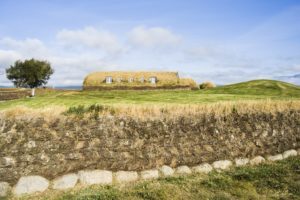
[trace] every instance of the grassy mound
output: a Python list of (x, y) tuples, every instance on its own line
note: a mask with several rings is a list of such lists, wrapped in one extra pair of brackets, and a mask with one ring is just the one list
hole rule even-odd
[(204, 90), (205, 93), (216, 94), (228, 94), (249, 95), (258, 95), (279, 96), (283, 96), (300, 97), (300, 87), (292, 84), (280, 81), (272, 80), (254, 80), (250, 81), (244, 82), (229, 85), (221, 86), (205, 91)]
[(200, 174), (178, 177), (162, 178), (157, 180), (141, 182), (124, 186), (94, 186), (86, 188), (80, 188), (64, 192), (54, 191), (50, 191), (45, 194), (40, 194), (33, 196), (24, 197), (23, 200), (45, 199), (60, 200), (69, 200), (73, 199), (82, 200), (90, 200), (94, 199), (109, 200), (157, 200), (202, 199), (222, 200), (241, 199), (249, 199), (253, 200), (266, 199), (285, 199), (287, 200), (300, 199), (300, 156), (291, 158), (275, 163), (262, 165), (254, 167), (249, 166), (236, 168), (222, 173), (212, 172), (208, 175)]

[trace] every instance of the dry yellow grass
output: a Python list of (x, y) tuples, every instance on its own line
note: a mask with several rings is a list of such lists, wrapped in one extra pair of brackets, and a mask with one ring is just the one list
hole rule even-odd
[[(111, 110), (114, 110), (113, 115), (120, 117), (131, 117), (141, 119), (147, 119), (176, 118), (185, 116), (186, 117), (193, 117), (201, 115), (214, 114), (218, 116), (226, 116), (234, 111), (240, 114), (247, 113), (271, 113), (282, 112), (290, 110), (300, 110), (300, 101), (298, 100), (291, 101), (257, 100), (248, 100), (246, 101), (225, 102), (195, 105), (196, 104), (184, 105), (179, 104), (177, 105), (136, 105), (120, 104), (108, 107), (111, 109), (104, 109), (100, 114), (102, 116), (112, 115)], [(42, 117), (47, 120), (53, 120), (59, 117), (68, 117), (61, 114), (67, 110), (67, 108), (55, 106), (39, 109), (35, 109), (22, 106), (13, 108), (7, 109), (0, 112), (0, 116), (6, 118), (30, 119)]]
[(3, 118), (8, 119), (6, 118), (15, 119), (27, 119), (43, 118), (48, 121), (51, 121), (57, 119), (58, 117), (62, 117), (62, 115), (61, 115), (66, 109), (66, 107), (60, 106), (50, 106), (46, 108), (34, 109), (23, 106), (15, 106), (17, 107), (7, 109), (5, 110), (0, 112), (0, 118)]

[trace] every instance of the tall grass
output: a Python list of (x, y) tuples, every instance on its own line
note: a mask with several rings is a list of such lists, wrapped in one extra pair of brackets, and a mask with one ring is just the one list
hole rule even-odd
[(246, 113), (255, 113), (259, 112), (270, 113), (282, 112), (290, 110), (300, 110), (300, 101), (298, 100), (293, 101), (255, 100), (248, 100), (244, 101), (232, 101), (204, 104), (163, 104), (137, 105), (123, 104), (109, 105), (93, 104), (84, 106), (82, 105), (70, 107), (62, 106), (50, 106), (43, 108), (34, 109), (23, 106), (19, 106), (1, 111), (0, 116), (7, 118), (22, 117), (27, 118), (42, 117), (50, 119), (61, 116), (67, 117), (71, 116), (80, 117), (90, 117), (97, 118), (100, 116), (110, 116), (112, 115), (120, 117), (130, 117), (142, 119), (151, 119), (174, 118), (182, 117), (186, 116), (190, 117), (195, 116), (213, 114), (219, 116), (224, 116), (233, 112), (241, 114)]

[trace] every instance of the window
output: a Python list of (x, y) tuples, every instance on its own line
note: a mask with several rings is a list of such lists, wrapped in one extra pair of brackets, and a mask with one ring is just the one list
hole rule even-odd
[(107, 84), (111, 84), (112, 82), (112, 77), (111, 76), (107, 76), (105, 79)]
[(144, 83), (145, 80), (144, 77), (141, 77), (140, 80), (141, 83)]
[(150, 77), (149, 80), (151, 84), (156, 84), (157, 79), (155, 78), (157, 77)]
[(129, 83), (133, 82), (134, 80), (133, 76), (132, 78), (131, 76), (128, 80)]

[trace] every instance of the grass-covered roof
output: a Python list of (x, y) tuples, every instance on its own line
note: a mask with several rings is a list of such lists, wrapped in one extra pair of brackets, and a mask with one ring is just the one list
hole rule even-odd
[(95, 86), (100, 85), (105, 83), (105, 78), (109, 76), (111, 76), (113, 80), (113, 82), (117, 82), (118, 79), (123, 79), (121, 80), (125, 82), (129, 80), (127, 79), (133, 78), (135, 82), (139, 82), (140, 79), (144, 79), (146, 83), (148, 81), (150, 77), (156, 77), (158, 82), (158, 84), (171, 83), (175, 84), (179, 82), (178, 72), (129, 72), (113, 71), (111, 72), (96, 72), (92, 73), (87, 76), (86, 77), (84, 81), (84, 86)]

